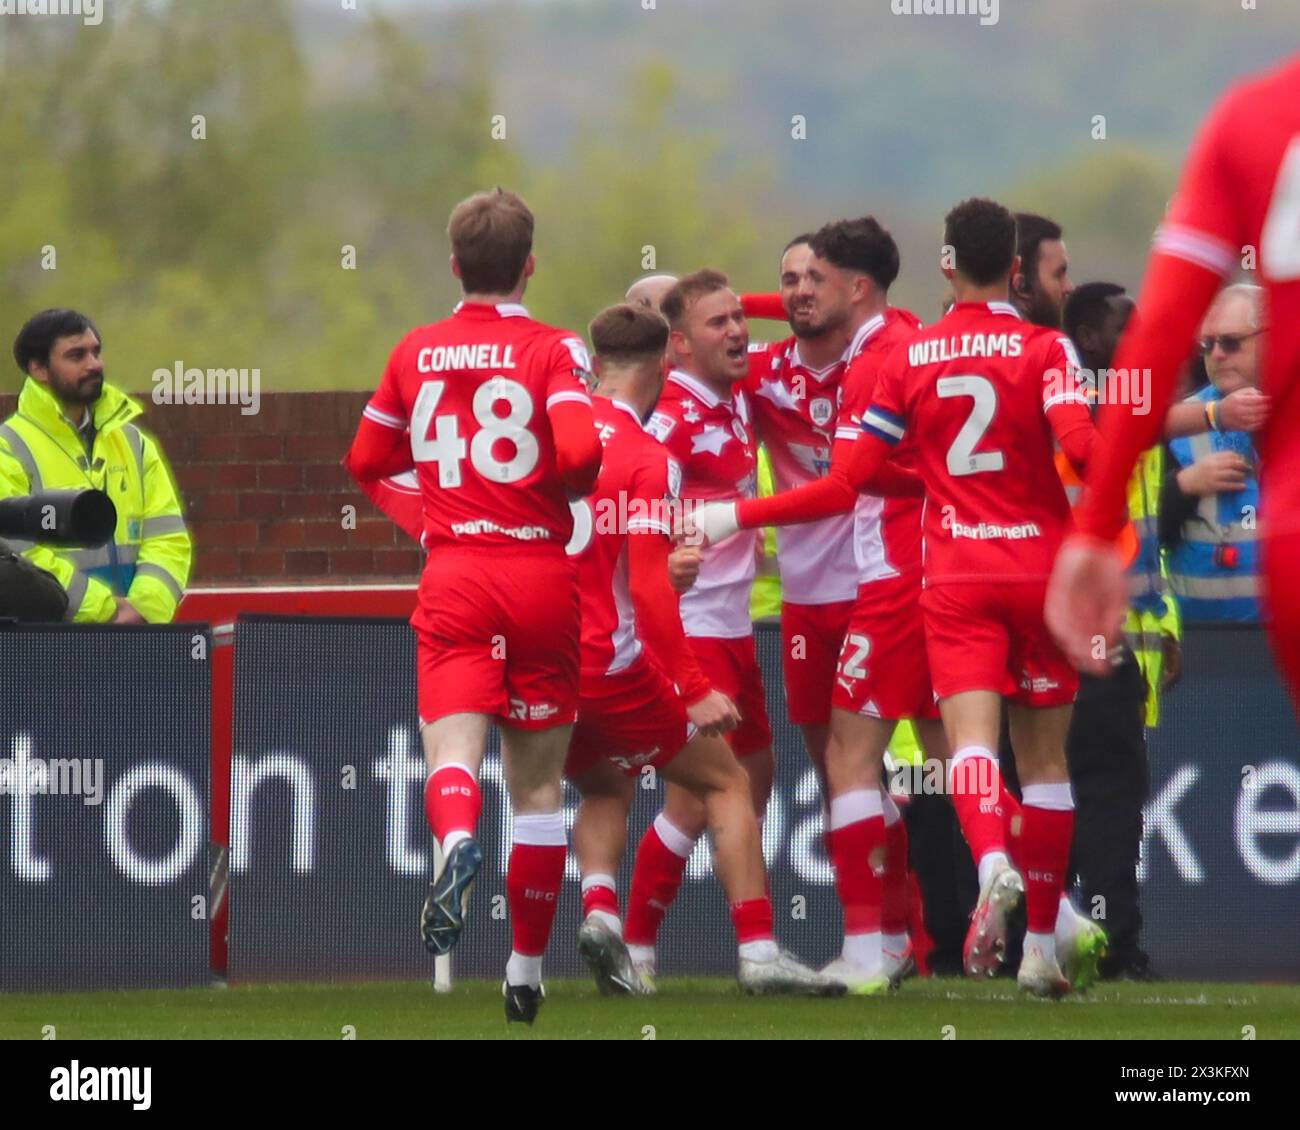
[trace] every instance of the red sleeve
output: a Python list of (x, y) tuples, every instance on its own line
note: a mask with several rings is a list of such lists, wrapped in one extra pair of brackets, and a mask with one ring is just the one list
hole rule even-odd
[(420, 489), (417, 482), (413, 487), (393, 478), (385, 478), (360, 483), (361, 488), (376, 506), (382, 512), (418, 544), (422, 541), (423, 529), (423, 509)]
[(574, 495), (585, 496), (594, 489), (600, 470), (603, 452), (595, 426), (590, 400), (561, 400), (547, 409), (555, 445), (557, 472), (565, 487)]
[(1075, 470), (1082, 475), (1085, 471), (1095, 443), (1096, 434), (1086, 393), (1079, 379), (1079, 361), (1073, 343), (1066, 337), (1057, 337), (1048, 344), (1043, 375), (1043, 409), (1057, 443)]
[(632, 497), (646, 504), (645, 516), (629, 519), (627, 544), (630, 592), (640, 634), (659, 663), (679, 687), (687, 706), (696, 703), (712, 690), (689, 647), (680, 617), (679, 597), (669, 582), (668, 557), (672, 547), (672, 531), (669, 520), (674, 493), (670, 480), (667, 458), (657, 458), (638, 472), (631, 485)]
[(1110, 404), (1100, 412), (1098, 445), (1091, 460), (1084, 498), (1075, 515), (1079, 531), (1112, 541), (1123, 527), (1128, 479), (1140, 453), (1156, 442), (1176, 391), (1178, 370), (1190, 354), (1199, 323), (1225, 278), (1237, 268), (1244, 237), (1241, 214), (1242, 197), (1231, 167), (1236, 99), (1230, 96), (1218, 106), (1196, 139), (1167, 219), (1158, 230), (1140, 300), (1112, 364), (1117, 371), (1141, 373), (1145, 399), (1134, 405)]
[(411, 470), (414, 466), (408, 435), (404, 432), (376, 423), (368, 417), (363, 417), (350, 448), (344, 457), (343, 464), (360, 485)]
[(406, 408), (401, 398), (399, 380), (405, 343), (404, 338), (391, 353), (378, 389), (368, 402), (350, 449), (344, 457), (343, 464), (360, 485), (413, 469), (414, 465), (408, 437), (409, 422)]
[(886, 462), (890, 449), (885, 446), (885, 459), (869, 466), (856, 460), (856, 451), (866, 437), (861, 435), (857, 440), (837, 439), (832, 447), (832, 466), (825, 477), (795, 489), (764, 498), (742, 500), (737, 507), (737, 518), (742, 528), (789, 525), (819, 520), (852, 510), (860, 493), (866, 493), (881, 497), (923, 497), (924, 485), (919, 475)]
[(702, 672), (688, 644), (680, 618), (679, 597), (670, 584), (667, 563), (672, 543), (665, 537), (643, 533), (627, 538), (629, 565), (629, 587), (636, 614), (639, 632), (655, 658), (680, 689), (685, 703), (691, 706), (710, 693), (713, 688)]
[(753, 318), (778, 321), (787, 321), (787, 316), (783, 302), (779, 293), (764, 293), (762, 294), (744, 294), (740, 295), (743, 312), (747, 318)]

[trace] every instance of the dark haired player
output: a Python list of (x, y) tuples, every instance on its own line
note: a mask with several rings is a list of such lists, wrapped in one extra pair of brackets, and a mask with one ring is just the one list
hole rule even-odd
[[(908, 338), (882, 364), (845, 477), (854, 490), (869, 484), (905, 437), (914, 441), (925, 491), (922, 613), (931, 674), (952, 755), (952, 791), (961, 826), (981, 869), (981, 895), (974, 923), (979, 960), (993, 968), (1002, 955), (1008, 913), (1024, 896), (1029, 927), (1018, 982), (1034, 995), (1060, 995), (1070, 987), (1057, 962), (1055, 932), (1070, 847), (1073, 804), (1063, 748), (1078, 676), (1048, 636), (1042, 621), (1042, 596), (1050, 560), (1069, 524), (1069, 506), (1052, 462), (1055, 441), (1078, 467), (1085, 464), (1094, 434), (1085, 399), (1077, 388), (1072, 348), (1059, 334), (1024, 323), (1008, 299), (1015, 258), (1015, 223), (1010, 213), (990, 200), (971, 200), (955, 207), (947, 218), (945, 243), (954, 251), (955, 266), (944, 268), (958, 301), (939, 323)], [(1024, 792), (1019, 828), (1012, 828), (1013, 851), (1024, 875), (1010, 861), (997, 800), (1002, 792), (996, 752), (1003, 696), (1009, 700), (1012, 739)], [(732, 523), (705, 512), (695, 518), (707, 537)], [(749, 520), (748, 505), (740, 507), (739, 521)]]
[(776, 946), (759, 833), (748, 778), (720, 733), (734, 729), (739, 717), (729, 697), (711, 687), (689, 649), (667, 567), (680, 472), (665, 447), (643, 429), (642, 420), (654, 409), (663, 385), (668, 326), (657, 313), (634, 305), (617, 305), (599, 314), (590, 326), (598, 381), (593, 410), (605, 457), (593, 495), (575, 505), (575, 532), (568, 551), (577, 560), (582, 598), (582, 680), (578, 716), (565, 771), (584, 797), (572, 834), (582, 876), (585, 915), (578, 944), (604, 991), (647, 992), (654, 986), (634, 969), (622, 939), (613, 880), (624, 850), (633, 779), (648, 765), (701, 804), (713, 842), (714, 864), (729, 901), (739, 947), (739, 981), (745, 992), (835, 995), (844, 987), (804, 966)]

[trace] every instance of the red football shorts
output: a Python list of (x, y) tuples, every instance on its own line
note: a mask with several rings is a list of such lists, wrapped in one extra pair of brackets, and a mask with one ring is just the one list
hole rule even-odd
[(583, 675), (577, 717), (565, 766), (566, 777), (578, 776), (605, 758), (629, 775), (636, 775), (645, 764), (660, 768), (678, 754), (694, 734), (679, 693), (657, 665), (642, 654), (629, 668), (615, 674)]
[(688, 642), (702, 671), (713, 687), (730, 697), (740, 712), (741, 720), (737, 729), (725, 735), (736, 757), (742, 758), (770, 747), (772, 739), (761, 672), (757, 660), (753, 634), (739, 638), (689, 637)]
[(832, 699), (835, 708), (866, 716), (892, 720), (908, 718), (934, 719), (937, 713), (927, 654), (925, 630), (920, 604), (921, 584), (919, 575), (911, 574), (862, 583), (852, 610), (839, 659)]
[(417, 608), (410, 621), (418, 639), (418, 705), (422, 725), (451, 714), (466, 712), (490, 715), (517, 729), (540, 730), (574, 722), (578, 698), (580, 617), (576, 565), (561, 553), (513, 553), (445, 550), (432, 552), (421, 579)]
[(791, 722), (797, 725), (826, 725), (829, 721), (838, 660), (854, 601), (845, 601), (818, 605), (783, 603), (781, 617), (784, 680), (788, 712)]
[(994, 691), (1018, 704), (1037, 708), (1072, 704), (1078, 687), (1078, 675), (1055, 643), (1043, 621), (1043, 608), (1046, 584), (1045, 580), (998, 584), (956, 583), (925, 587), (921, 595), (926, 641), (935, 691), (939, 699), (974, 690)]

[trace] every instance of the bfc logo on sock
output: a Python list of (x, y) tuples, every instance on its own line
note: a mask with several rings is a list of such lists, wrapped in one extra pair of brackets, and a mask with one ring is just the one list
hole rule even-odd
[(557, 897), (557, 892), (540, 890), (525, 887), (524, 894), (525, 899), (537, 901), (554, 902)]
[(452, 785), (440, 787), (439, 796), (460, 795), (466, 797), (472, 797), (473, 791), (469, 786)]

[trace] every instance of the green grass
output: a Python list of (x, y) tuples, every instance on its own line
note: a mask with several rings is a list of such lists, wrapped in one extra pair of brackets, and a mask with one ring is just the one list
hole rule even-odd
[[(511, 1028), (511, 1038), (648, 1039), (696, 1038), (791, 1039), (838, 1038), (942, 1039), (949, 1025), (956, 1039), (1241, 1039), (1244, 1025), (1254, 1026), (1257, 1039), (1300, 1038), (1300, 987), (1193, 983), (1109, 984), (1080, 997), (1054, 1003), (1021, 998), (1010, 980), (982, 983), (942, 979), (909, 982), (892, 997), (819, 1000), (745, 998), (725, 979), (665, 979), (654, 999), (602, 998), (584, 981), (554, 981), (535, 1029)], [(223, 989), (0, 995), (0, 1039), (40, 1039), (45, 1025), (54, 1025), (58, 1039), (284, 1038), (289, 1039), (340, 1039), (351, 1025), (357, 1039), (500, 1038), (507, 1035), (498, 983), (465, 982), (440, 997), (425, 983), (245, 986)]]

